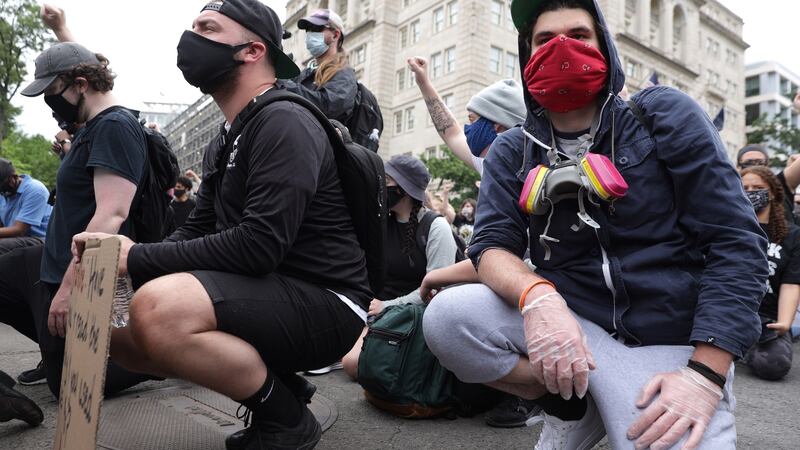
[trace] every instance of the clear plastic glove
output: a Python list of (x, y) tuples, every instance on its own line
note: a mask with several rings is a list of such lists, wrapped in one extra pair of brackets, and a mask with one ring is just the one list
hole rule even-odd
[(550, 393), (559, 394), (565, 399), (570, 399), (574, 391), (579, 398), (583, 398), (588, 388), (589, 371), (595, 368), (594, 360), (580, 325), (572, 315), (564, 299), (560, 294), (553, 292), (536, 298), (528, 303), (523, 310), (524, 324), (527, 349), (530, 362), (537, 380), (545, 386)]
[[(644, 449), (649, 447), (653, 450), (668, 449), (680, 440), (691, 427), (691, 433), (681, 450), (693, 450), (698, 446), (723, 394), (721, 388), (690, 368), (682, 368), (678, 371), (656, 375), (644, 388), (637, 403), (637, 407), (646, 408), (639, 419), (628, 429), (627, 437), (631, 440), (635, 440), (635, 449)], [(659, 392), (658, 398), (652, 399)]]

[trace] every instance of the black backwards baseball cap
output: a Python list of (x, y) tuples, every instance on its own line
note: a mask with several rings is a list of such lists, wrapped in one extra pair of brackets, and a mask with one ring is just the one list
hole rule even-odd
[(263, 39), (264, 43), (268, 46), (275, 69), (277, 78), (288, 79), (299, 75), (301, 69), (283, 52), (282, 39), (284, 32), (282, 25), (276, 13), (269, 7), (257, 0), (217, 0), (207, 4), (201, 11), (211, 10), (226, 16)]
[(69, 72), (76, 67), (82, 64), (94, 65), (101, 64), (96, 55), (81, 45), (74, 42), (64, 42), (55, 44), (47, 49), (38, 56), (35, 61), (35, 80), (21, 91), (21, 95), (30, 97), (34, 97), (43, 93), (56, 79), (60, 75)]
[[(511, 9), (510, 11), (514, 25), (520, 33), (526, 31), (534, 17), (538, 15), (540, 10), (549, 3), (551, 3), (551, 0), (512, 0)], [(594, 1), (592, 0), (578, 0), (578, 2), (587, 8), (595, 18), (598, 16)]]

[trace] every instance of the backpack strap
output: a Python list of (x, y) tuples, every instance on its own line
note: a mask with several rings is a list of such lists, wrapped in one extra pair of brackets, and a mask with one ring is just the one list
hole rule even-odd
[(646, 121), (644, 112), (642, 108), (632, 99), (631, 99), (626, 102), (628, 105), (631, 111), (636, 118), (647, 131), (652, 139), (653, 133), (651, 128)]
[(441, 215), (429, 210), (424, 214), (422, 219), (419, 221), (416, 232), (416, 239), (418, 247), (426, 256), (427, 254), (426, 250), (430, 231), (432, 224), (437, 217), (442, 217)]

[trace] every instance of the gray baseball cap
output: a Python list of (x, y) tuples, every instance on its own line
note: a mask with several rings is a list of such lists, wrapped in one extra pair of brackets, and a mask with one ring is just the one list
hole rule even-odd
[(398, 155), (393, 157), (388, 161), (384, 163), (385, 173), (393, 178), (402, 189), (411, 197), (419, 201), (425, 202), (425, 191), (430, 181), (431, 177), (427, 168), (421, 160), (409, 155)]
[(72, 42), (56, 43), (47, 49), (38, 56), (35, 61), (35, 80), (20, 92), (22, 96), (34, 97), (43, 93), (55, 80), (60, 75), (70, 71), (81, 64), (95, 65), (100, 63), (95, 54), (79, 44)]

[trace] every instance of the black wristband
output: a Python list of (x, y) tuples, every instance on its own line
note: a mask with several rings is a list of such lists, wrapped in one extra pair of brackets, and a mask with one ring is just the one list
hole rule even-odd
[(690, 359), (688, 362), (687, 367), (693, 370), (706, 378), (718, 386), (723, 390), (726, 383), (726, 377), (721, 375), (706, 365), (696, 361)]

